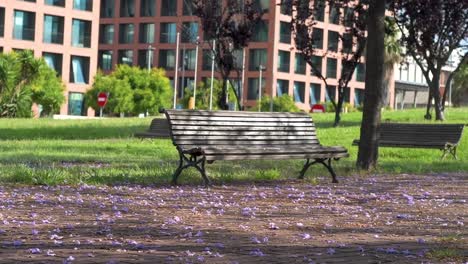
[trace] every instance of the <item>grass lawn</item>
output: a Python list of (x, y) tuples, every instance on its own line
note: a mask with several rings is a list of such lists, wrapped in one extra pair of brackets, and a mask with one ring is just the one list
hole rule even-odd
[[(133, 138), (133, 133), (147, 129), (151, 119), (124, 118), (126, 119), (81, 120), (24, 119), (0, 119), (0, 183), (39, 184), (53, 185), (58, 184), (131, 184), (156, 185), (168, 183), (177, 164), (178, 158), (177, 151), (169, 140), (141, 140)], [(468, 172), (468, 132), (465, 131), (458, 152), (459, 161), (449, 158), (440, 161), (441, 151), (432, 149), (380, 148), (379, 173), (397, 174), (402, 173), (412, 174), (454, 172)], [(231, 162), (221, 161), (207, 166), (208, 173), (215, 182), (247, 181), (294, 178), (298, 175), (303, 161), (285, 160), (287, 161), (253, 161)], [(362, 113), (343, 114), (341, 127), (332, 128), (334, 114), (313, 114), (317, 126), (319, 137), (323, 145), (342, 145), (348, 148), (351, 156), (334, 164), (339, 177), (360, 173), (354, 169), (357, 153), (357, 147), (351, 145), (353, 139), (358, 138)], [(428, 122), (423, 119), (424, 110), (390, 111), (383, 111), (383, 121), (421, 123)], [(468, 108), (446, 109), (446, 123), (468, 123)], [(317, 180), (316, 176), (325, 176), (329, 179), (328, 172), (320, 166), (309, 168), (307, 179), (312, 182)], [(201, 183), (201, 177), (194, 169), (181, 174), (181, 183), (188, 182)]]

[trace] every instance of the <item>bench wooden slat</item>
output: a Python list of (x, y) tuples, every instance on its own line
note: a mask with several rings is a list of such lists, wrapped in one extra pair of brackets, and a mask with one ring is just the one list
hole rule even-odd
[(191, 130), (196, 131), (233, 131), (231, 130), (240, 131), (278, 131), (310, 131), (311, 133), (316, 132), (314, 128), (310, 126), (296, 127), (270, 126), (259, 127), (251, 126), (238, 126), (234, 127), (224, 126), (212, 126), (214, 127), (206, 126), (182, 125), (174, 125), (171, 127), (172, 131), (187, 131)]
[(228, 120), (222, 121), (218, 121), (198, 120), (194, 121), (188, 120), (171, 120), (171, 125), (198, 126), (211, 126), (209, 127), (217, 126), (234, 126), (257, 127), (269, 127), (273, 126), (288, 127), (304, 127), (311, 126), (311, 124), (306, 122), (286, 122), (288, 121), (282, 122), (252, 122), (232, 121)]

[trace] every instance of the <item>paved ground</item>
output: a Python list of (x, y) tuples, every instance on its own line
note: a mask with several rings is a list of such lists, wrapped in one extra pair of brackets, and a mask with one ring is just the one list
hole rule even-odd
[(246, 184), (219, 186), (209, 189), (187, 186), (179, 188), (103, 187), (86, 186), (76, 187), (0, 187), (0, 263), (244, 263), (462, 263), (468, 261), (467, 226), (468, 174), (449, 174), (444, 175), (384, 175), (362, 178), (356, 176), (343, 179), (340, 184), (332, 185), (324, 178), (320, 185), (312, 186), (299, 181), (280, 182), (276, 181), (256, 185)]

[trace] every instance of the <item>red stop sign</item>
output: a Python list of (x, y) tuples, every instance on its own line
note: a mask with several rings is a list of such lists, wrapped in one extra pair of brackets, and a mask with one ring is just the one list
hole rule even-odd
[(104, 107), (106, 104), (108, 100), (108, 96), (107, 93), (103, 92), (98, 93), (97, 102), (100, 107)]

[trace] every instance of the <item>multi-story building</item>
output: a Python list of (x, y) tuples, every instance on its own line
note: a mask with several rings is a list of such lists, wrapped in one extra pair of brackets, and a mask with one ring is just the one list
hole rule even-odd
[(43, 57), (48, 65), (57, 71), (66, 85), (66, 102), (60, 110), (60, 114), (77, 115), (93, 115), (92, 111), (84, 108), (84, 92), (88, 89), (97, 69), (98, 38), (99, 30), (99, 6), (98, 1), (86, 0), (0, 0), (0, 51), (7, 52), (14, 50), (33, 50), (35, 57)]
[[(113, 70), (116, 64), (124, 63), (144, 67), (161, 67), (167, 69), (167, 74), (172, 80), (178, 70), (178, 95), (182, 96), (184, 87), (192, 87), (197, 67), (197, 83), (203, 79), (211, 77), (211, 58), (208, 44), (203, 44), (204, 38), (197, 17), (193, 16), (191, 0), (102, 0), (101, 5), (100, 36), (98, 57), (99, 67), (105, 71)], [(245, 61), (244, 67), (242, 101), (248, 106), (254, 105), (259, 96), (260, 66), (267, 67), (262, 73), (262, 93), (271, 96), (290, 94), (302, 109), (309, 110), (311, 104), (337, 99), (337, 83), (341, 70), (341, 60), (338, 52), (343, 46), (337, 35), (345, 30), (340, 24), (339, 13), (327, 6), (323, 8), (317, 18), (318, 22), (316, 26), (317, 48), (326, 56), (317, 56), (315, 60), (328, 80), (327, 88), (320, 79), (311, 74), (311, 70), (300, 53), (295, 50), (290, 27), (291, 17), (291, 9), (286, 6), (278, 6), (279, 0), (255, 0), (257, 6), (265, 11), (262, 22), (256, 28), (250, 44), (244, 51), (236, 51), (236, 58), (240, 64)], [(364, 64), (360, 64), (345, 94), (345, 100), (354, 105), (362, 104), (365, 71)], [(175, 69), (176, 65), (176, 35), (181, 31), (181, 41), (179, 52), (179, 69)], [(198, 55), (196, 51), (197, 36), (201, 43)], [(195, 65), (197, 55), (199, 63)]]

